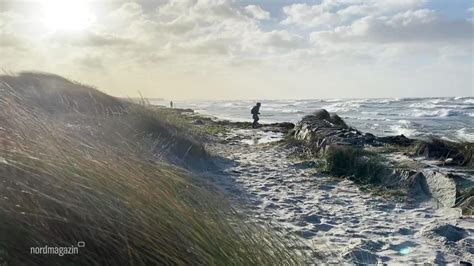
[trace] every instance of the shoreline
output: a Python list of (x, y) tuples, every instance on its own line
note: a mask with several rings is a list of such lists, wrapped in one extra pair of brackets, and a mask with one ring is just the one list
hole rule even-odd
[[(433, 136), (453, 141), (474, 141), (474, 133), (470, 128), (470, 121), (474, 115), (469, 99), (449, 100), (450, 98), (439, 99), (411, 100), (405, 102), (389, 101), (357, 100), (359, 101), (342, 100), (323, 104), (319, 101), (289, 101), (263, 102), (261, 122), (267, 123), (282, 122), (289, 122), (296, 123), (305, 115), (311, 114), (315, 109), (325, 109), (339, 114), (349, 124), (362, 131), (381, 136), (404, 134), (408, 137), (428, 139)], [(183, 103), (177, 107), (190, 108), (200, 113), (212, 115), (231, 121), (248, 121), (251, 117), (247, 114), (252, 102), (240, 101), (207, 101), (201, 105), (197, 102)]]

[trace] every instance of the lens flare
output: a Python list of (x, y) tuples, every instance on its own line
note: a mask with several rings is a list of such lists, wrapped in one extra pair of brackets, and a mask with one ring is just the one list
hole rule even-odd
[(83, 30), (89, 27), (93, 22), (94, 24), (96, 18), (94, 14), (90, 11), (86, 1), (74, 1), (48, 0), (43, 3), (43, 23), (48, 29), (53, 30), (76, 31)]
[(409, 247), (404, 247), (406, 248), (401, 248), (399, 252), (401, 255), (405, 255), (409, 253), (411, 250), (411, 248)]

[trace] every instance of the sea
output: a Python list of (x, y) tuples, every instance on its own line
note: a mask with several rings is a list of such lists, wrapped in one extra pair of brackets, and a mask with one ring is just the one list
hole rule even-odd
[[(351, 126), (363, 132), (369, 132), (379, 136), (396, 135), (402, 134), (408, 137), (425, 139), (431, 137), (438, 137), (448, 140), (474, 142), (474, 97), (457, 97), (453, 98), (395, 98), (373, 99), (322, 99), (300, 100), (259, 100), (262, 105), (260, 111), (260, 123), (285, 122), (297, 122), (303, 117), (319, 109), (323, 108), (330, 112), (336, 113), (340, 116)], [(212, 101), (208, 100), (196, 100), (192, 101), (174, 101), (174, 108), (190, 108), (199, 114), (214, 116), (218, 118), (233, 121), (252, 121), (250, 110), (257, 101), (243, 100)], [(151, 104), (168, 106), (170, 100), (156, 99), (148, 99)]]

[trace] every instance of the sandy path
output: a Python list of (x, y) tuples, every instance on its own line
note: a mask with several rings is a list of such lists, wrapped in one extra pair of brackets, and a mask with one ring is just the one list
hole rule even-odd
[[(473, 261), (472, 249), (474, 226), (472, 217), (460, 219), (457, 211), (450, 210), (435, 210), (428, 203), (415, 206), (403, 203), (397, 203), (362, 192), (349, 180), (336, 181), (329, 177), (316, 173), (312, 168), (288, 158), (289, 153), (288, 149), (275, 145), (246, 145), (237, 137), (228, 144), (218, 144), (210, 148), (213, 152), (233, 161), (225, 165), (220, 184), (232, 197), (252, 209), (256, 219), (270, 220), (278, 225), (298, 234), (315, 250), (330, 250), (334, 260), (348, 260), (369, 263), (383, 262), (388, 263), (457, 263), (461, 260)], [(448, 243), (442, 238), (431, 233), (429, 227), (444, 223), (449, 223), (467, 229), (470, 235), (459, 242)], [(243, 135), (245, 131), (240, 130), (237, 134)], [(249, 131), (248, 134), (256, 134)]]

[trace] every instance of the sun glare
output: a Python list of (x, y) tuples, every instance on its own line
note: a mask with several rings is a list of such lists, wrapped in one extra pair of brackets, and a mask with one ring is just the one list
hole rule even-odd
[(83, 30), (87, 28), (94, 22), (96, 17), (90, 10), (87, 4), (87, 1), (77, 1), (55, 0), (46, 0), (43, 4), (43, 22), (46, 27), (51, 30), (55, 30), (76, 31)]

